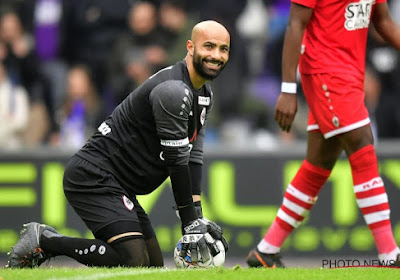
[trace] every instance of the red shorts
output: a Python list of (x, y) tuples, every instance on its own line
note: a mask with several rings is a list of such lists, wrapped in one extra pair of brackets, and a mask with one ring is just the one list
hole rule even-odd
[(369, 115), (366, 107), (364, 101), (365, 96), (363, 88), (363, 81), (349, 75), (333, 74), (327, 74), (301, 74), (301, 81), (305, 97), (309, 106), (308, 131), (318, 130), (327, 138), (359, 128), (370, 123)]

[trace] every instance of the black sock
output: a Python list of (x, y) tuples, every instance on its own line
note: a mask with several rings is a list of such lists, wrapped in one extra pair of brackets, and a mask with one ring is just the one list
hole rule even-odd
[(121, 259), (119, 254), (110, 244), (98, 239), (90, 239), (76, 238), (61, 236), (55, 236), (47, 237), (42, 234), (40, 244), (44, 253), (53, 256), (64, 255), (70, 257), (83, 264), (90, 266), (101, 266), (112, 267), (121, 265)]

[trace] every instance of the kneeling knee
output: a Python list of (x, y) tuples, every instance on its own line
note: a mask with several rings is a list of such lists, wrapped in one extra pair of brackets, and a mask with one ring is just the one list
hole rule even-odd
[(140, 238), (132, 239), (121, 242), (113, 245), (119, 255), (120, 261), (120, 266), (131, 267), (150, 267), (150, 259), (149, 255), (144, 239)]
[(131, 255), (125, 256), (121, 256), (121, 266), (128, 267), (148, 267), (150, 266), (150, 262), (149, 257), (147, 253), (143, 252), (142, 254), (138, 254), (133, 256)]

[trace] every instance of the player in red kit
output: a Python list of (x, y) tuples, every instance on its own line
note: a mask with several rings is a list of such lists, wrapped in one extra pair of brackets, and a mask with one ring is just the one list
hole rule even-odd
[(306, 157), (296, 175), (287, 188), (282, 204), (273, 223), (255, 249), (250, 252), (247, 258), (248, 265), (252, 267), (284, 267), (279, 255), (280, 248), (292, 231), (301, 223), (316, 201), (318, 194), (328, 178), (337, 159), (344, 150), (349, 160), (352, 172), (355, 194), (357, 203), (372, 234), (378, 251), (380, 262), (400, 267), (400, 251), (394, 239), (390, 221), (390, 210), (384, 184), (378, 172), (378, 167), (368, 113), (364, 103), (363, 83), (364, 79), (366, 46), (368, 29), (371, 21), (381, 36), (394, 47), (400, 50), (400, 28), (391, 17), (386, 0), (292, 0), (289, 20), (285, 36), (282, 65), (282, 89), (275, 108), (275, 120), (283, 131), (289, 132), (297, 110), (296, 85), (296, 74), (298, 64), (305, 97), (310, 109), (308, 121), (308, 145)]

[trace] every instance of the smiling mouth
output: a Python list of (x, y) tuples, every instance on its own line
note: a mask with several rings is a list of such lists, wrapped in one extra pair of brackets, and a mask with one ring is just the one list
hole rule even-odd
[(224, 64), (220, 61), (210, 61), (206, 60), (203, 62), (209, 66), (209, 67), (214, 68), (218, 68), (222, 66), (220, 65)]

